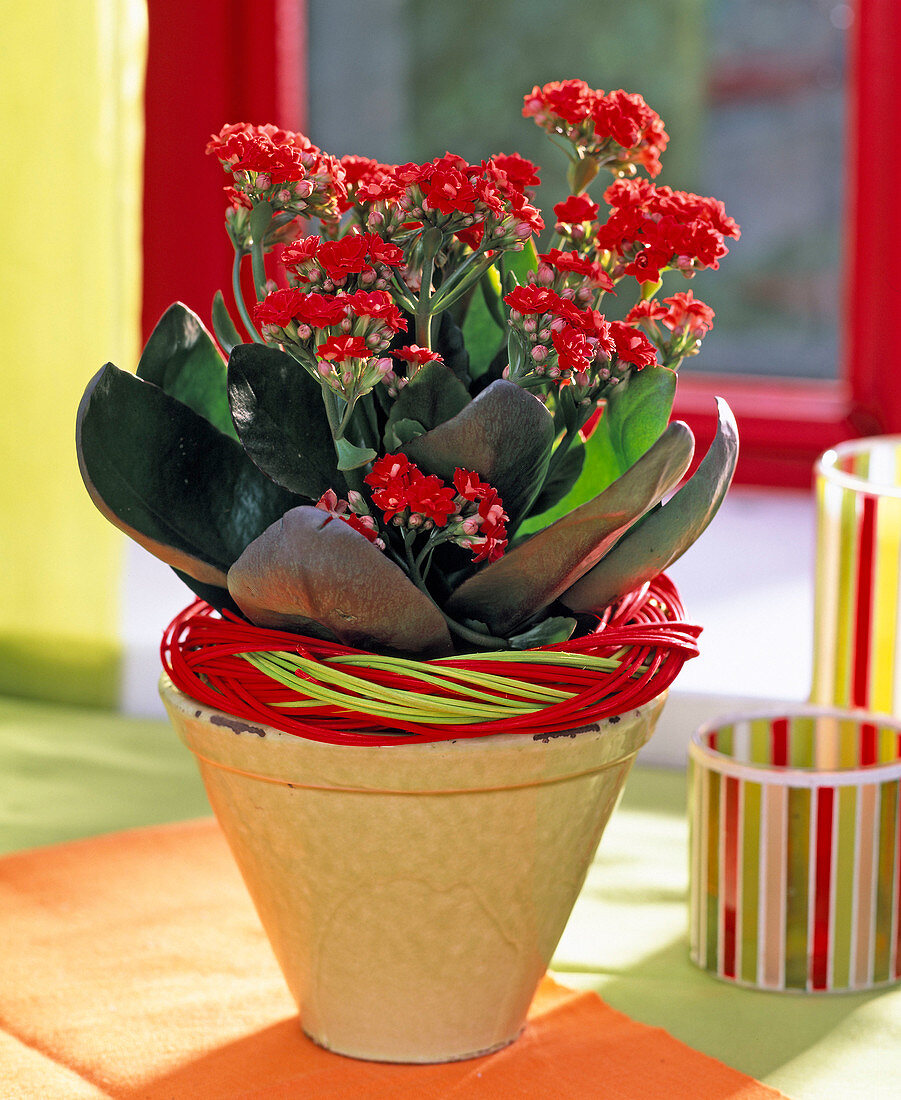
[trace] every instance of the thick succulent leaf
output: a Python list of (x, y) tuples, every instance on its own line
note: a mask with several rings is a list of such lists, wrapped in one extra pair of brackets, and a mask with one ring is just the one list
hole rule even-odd
[(589, 572), (561, 596), (561, 601), (574, 611), (589, 611), (603, 606), (651, 579), (678, 559), (704, 531), (716, 513), (730, 485), (737, 461), (739, 447), (737, 428), (731, 409), (723, 399), (717, 397), (718, 425), (714, 440), (695, 473), (668, 501), (627, 532), (612, 550)]
[(616, 391), (595, 429), (585, 444), (584, 464), (581, 473), (567, 493), (543, 514), (539, 514), (537, 506), (523, 527), (523, 533), (532, 533), (580, 505), (611, 484), (648, 449), (664, 430), (671, 412), (676, 378), (675, 373), (667, 368), (648, 367), (632, 375), (627, 385)]
[(389, 442), (394, 437), (400, 438), (401, 433), (394, 430), (405, 419), (421, 425), (421, 434), (451, 419), (470, 403), (470, 397), (467, 389), (451, 370), (441, 363), (433, 362), (425, 364), (399, 393), (389, 415), (384, 439), (389, 450), (395, 445)]
[(614, 389), (607, 403), (605, 415), (612, 445), (620, 461), (621, 467), (624, 471), (650, 448), (666, 427), (671, 415), (676, 386), (676, 372), (668, 368), (651, 366), (632, 373), (625, 384)]
[(213, 298), (212, 311), (212, 322), (215, 335), (226, 355), (230, 355), (233, 348), (242, 343), (242, 338), (229, 313), (222, 292), (217, 290)]
[(566, 591), (604, 556), (622, 534), (675, 486), (688, 467), (693, 451), (693, 436), (686, 424), (677, 421), (670, 425), (648, 452), (601, 494), (528, 539), (464, 582), (447, 603), (447, 611), (456, 618), (469, 617), (486, 623), (495, 635), (506, 636)]
[(255, 464), (272, 480), (287, 489), (315, 501), (330, 487), (341, 495), (345, 488), (344, 478), (338, 471), (338, 460), (323, 403), (320, 385), (295, 359), (277, 349), (257, 344), (244, 344), (233, 349), (228, 366), (228, 391), (234, 422), (242, 445)]
[(227, 569), (249, 543), (279, 516), (297, 503), (297, 498), (274, 484), (253, 465), (237, 442), (227, 437), (194, 412), (157, 387), (108, 364), (90, 381), (78, 410), (76, 432), (78, 459), (84, 483), (99, 510), (113, 523), (165, 562), (203, 583), (224, 587)]
[(460, 380), (467, 387), (471, 379), (469, 370), (470, 362), (469, 352), (465, 343), (462, 331), (449, 310), (445, 310), (438, 317), (438, 329), (433, 349), (440, 354), (445, 364)]
[(580, 476), (585, 462), (585, 446), (577, 441), (570, 446), (564, 458), (546, 480), (539, 495), (531, 509), (534, 514), (544, 513), (564, 498)]
[(449, 481), (458, 467), (476, 472), (496, 488), (510, 518), (508, 528), (512, 532), (535, 498), (544, 478), (553, 442), (553, 418), (543, 404), (530, 393), (511, 382), (501, 379), (491, 384), (466, 406), (457, 416), (414, 440), (403, 448), (408, 457), (429, 473), (433, 473)]
[(141, 356), (136, 372), (138, 377), (160, 388), (207, 420), (226, 435), (237, 438), (229, 407), (226, 383), (226, 365), (212, 337), (196, 314), (180, 302), (172, 305), (163, 315), (151, 334)]
[(256, 539), (228, 571), (228, 588), (237, 605), (258, 626), (304, 632), (362, 648), (433, 656), (449, 654), (453, 646), (443, 617), (433, 602), (413, 585), (406, 575), (372, 543), (340, 519), (314, 507), (300, 506), (289, 511)]
[(473, 378), (481, 377), (488, 369), (501, 344), (505, 343), (508, 330), (500, 296), (500, 281), (496, 267), (491, 267), (482, 277), (470, 301), (462, 328), (464, 338), (470, 357), (469, 371)]

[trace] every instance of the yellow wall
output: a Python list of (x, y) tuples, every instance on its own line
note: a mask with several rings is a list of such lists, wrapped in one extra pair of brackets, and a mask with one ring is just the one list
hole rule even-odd
[(3, 62), (0, 68), (0, 123), (4, 152), (4, 212), (0, 251), (0, 650), (0, 692), (112, 706), (118, 695), (118, 621), (122, 547), (119, 534), (95, 511), (80, 481), (74, 451), (74, 415), (85, 384), (107, 359), (133, 370), (139, 349), (141, 182), (146, 15), (143, 0), (82, 0), (71, 4), (9, 4), (3, 18)]

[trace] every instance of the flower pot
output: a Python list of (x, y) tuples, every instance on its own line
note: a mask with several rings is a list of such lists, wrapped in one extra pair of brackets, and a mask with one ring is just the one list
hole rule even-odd
[(299, 1009), (303, 1030), (319, 1045), (338, 1053), (378, 1061), (427, 1063), (467, 1058), (503, 1047), (520, 1034), (533, 993), (554, 951), (637, 751), (649, 739), (664, 702), (663, 695), (634, 711), (560, 734), (509, 734), (443, 742), (377, 747), (324, 744), (253, 724), (210, 709), (178, 691), (164, 675), (160, 691), (179, 736), (196, 756), (207, 792)]

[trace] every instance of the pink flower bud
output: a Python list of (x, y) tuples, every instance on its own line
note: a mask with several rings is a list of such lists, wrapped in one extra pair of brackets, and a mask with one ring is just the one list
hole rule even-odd
[(553, 282), (556, 274), (554, 269), (549, 265), (545, 263), (540, 263), (535, 277), (539, 285), (549, 286)]
[(531, 352), (531, 357), (536, 363), (540, 363), (546, 360), (548, 353), (548, 348), (543, 345), (536, 345)]

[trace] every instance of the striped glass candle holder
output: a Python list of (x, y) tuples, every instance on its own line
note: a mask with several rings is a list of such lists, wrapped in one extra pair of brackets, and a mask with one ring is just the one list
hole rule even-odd
[(901, 713), (901, 513), (901, 436), (884, 436), (846, 442), (824, 453), (816, 464), (817, 538), (812, 702), (826, 706), (852, 706), (889, 714)]
[(901, 791), (901, 724), (881, 715), (799, 706), (790, 713), (755, 714), (723, 719), (694, 733), (689, 754), (691, 842), (690, 957), (699, 966), (736, 984), (773, 991), (832, 992), (864, 990), (897, 981), (901, 973)]

